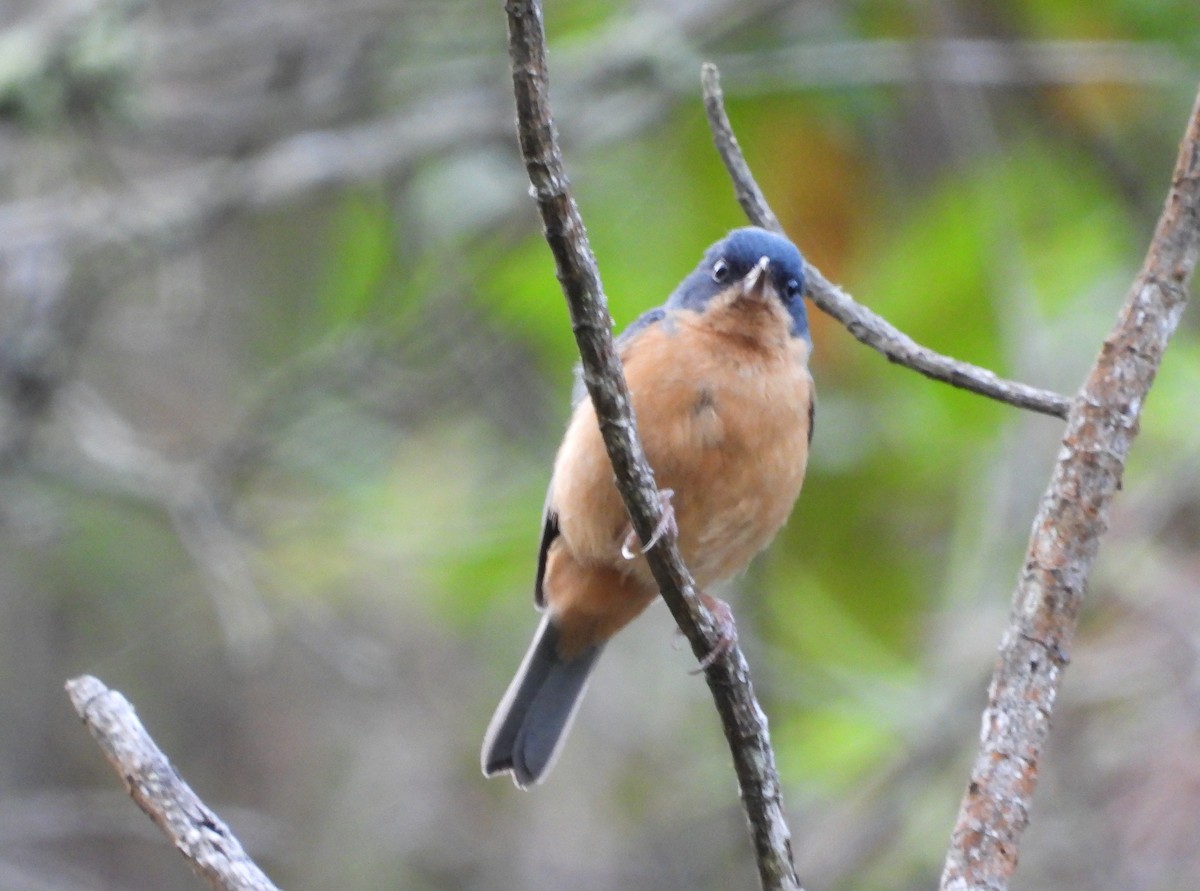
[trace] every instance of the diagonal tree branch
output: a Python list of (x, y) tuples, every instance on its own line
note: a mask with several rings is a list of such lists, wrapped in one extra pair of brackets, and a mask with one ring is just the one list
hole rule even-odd
[[(1004, 891), (1013, 872), (1037, 779), (1038, 763), (1049, 729), (1049, 718), (1075, 630), (1087, 578), (1107, 523), (1108, 504), (1120, 484), (1126, 456), (1137, 433), (1140, 413), (1168, 341), (1181, 316), (1200, 249), (1200, 95), (1180, 149), (1171, 190), (1144, 263), (1114, 329), (1075, 400), (1000, 379), (988, 371), (929, 352), (855, 302), (809, 267), (810, 295), (819, 306), (844, 323), (856, 338), (896, 361), (932, 377), (1017, 406), (1065, 418), (1068, 422), (1058, 463), (1035, 520), (1026, 563), (1016, 589), (1012, 615), (990, 687), (979, 752), (952, 837), (942, 880), (943, 891)], [(780, 226), (748, 169), (724, 111), (716, 67), (705, 64), (702, 74), (706, 106), (717, 146), (733, 180), (738, 201), (753, 223), (780, 231)]]
[[(1001, 378), (989, 370), (939, 354), (920, 345), (827, 280), (811, 263), (805, 262), (809, 297), (821, 309), (842, 323), (856, 339), (884, 355), (889, 361), (903, 365), (933, 379), (1021, 408), (1065, 419), (1071, 402), (1062, 395)], [(706, 62), (702, 67), (702, 84), (706, 110), (716, 146), (733, 182), (737, 199), (750, 221), (756, 225), (782, 233), (783, 229), (750, 172), (725, 111), (717, 66)]]
[(1009, 627), (1002, 641), (982, 721), (981, 743), (953, 833), (940, 887), (945, 891), (1004, 890), (1017, 864), (1020, 839), (1026, 826), (1050, 717), (1075, 632), (1089, 572), (1107, 527), (1111, 499), (1121, 484), (1126, 457), (1138, 431), (1141, 412), (1170, 338), (1181, 318), (1200, 251), (1200, 99), (1198, 95), (1182, 142), (1169, 193), (1140, 273), (1133, 283), (1115, 325), (1071, 407), (1059, 457), (1035, 519), (1026, 559), (1015, 590)]
[[(584, 381), (594, 404), (618, 486), (635, 529), (642, 540), (648, 542), (662, 517), (654, 479), (636, 433), (628, 392), (611, 336), (612, 323), (599, 275), (578, 208), (572, 198), (549, 105), (545, 39), (540, 0), (509, 0), (505, 7), (521, 150), (566, 300), (582, 360)], [(711, 664), (705, 672), (732, 754), (750, 827), (763, 889), (801, 889), (791, 856), (790, 834), (784, 818), (782, 795), (764, 715), (754, 694), (745, 660), (736, 644)], [(709, 654), (719, 641), (712, 619), (695, 596), (691, 577), (679, 556), (674, 535), (664, 535), (646, 556), (668, 607), (699, 658)]]
[(216, 891), (277, 891), (276, 887), (250, 858), (225, 823), (197, 797), (146, 731), (128, 700), (118, 692), (108, 688), (97, 678), (85, 675), (66, 682), (66, 689), (74, 707), (136, 803), (159, 827), (199, 875)]

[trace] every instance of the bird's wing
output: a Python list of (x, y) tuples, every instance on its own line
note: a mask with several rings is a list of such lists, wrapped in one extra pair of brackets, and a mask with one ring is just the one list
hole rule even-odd
[(546, 603), (545, 593), (543, 585), (550, 546), (559, 534), (558, 516), (550, 503), (550, 495), (548, 490), (545, 506), (543, 510), (542, 533), (538, 554), (534, 595), (535, 599), (535, 604), (539, 609), (545, 607)]
[(645, 312), (626, 328), (616, 339), (615, 343), (618, 353), (622, 353), (637, 336), (647, 329), (663, 321), (667, 316), (668, 311), (665, 307), (659, 306)]
[[(542, 517), (542, 533), (538, 553), (534, 594), (536, 606), (545, 607), (545, 594), (543, 585), (549, 549), (559, 534), (558, 515), (549, 497), (552, 485), (548, 490)], [(667, 316), (667, 310), (660, 306), (645, 312), (626, 328), (614, 341), (618, 354), (622, 355), (639, 334), (659, 323)], [(580, 365), (575, 366), (575, 380), (572, 395), (572, 406), (577, 405), (586, 395), (586, 388), (582, 379)]]

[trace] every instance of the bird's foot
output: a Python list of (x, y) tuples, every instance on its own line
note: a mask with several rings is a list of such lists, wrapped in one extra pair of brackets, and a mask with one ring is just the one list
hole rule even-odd
[(621, 554), (624, 559), (631, 560), (648, 551), (669, 531), (677, 536), (678, 532), (674, 509), (671, 502), (674, 493), (672, 489), (663, 489), (658, 492), (661, 509), (661, 517), (648, 542), (642, 545), (639, 550), (637, 533), (631, 526), (621, 545)]
[(738, 635), (736, 625), (732, 611), (728, 603), (700, 592), (698, 596), (714, 618), (718, 635), (717, 641), (709, 653), (702, 658), (696, 668), (689, 673), (698, 674), (704, 671), (736, 644)]

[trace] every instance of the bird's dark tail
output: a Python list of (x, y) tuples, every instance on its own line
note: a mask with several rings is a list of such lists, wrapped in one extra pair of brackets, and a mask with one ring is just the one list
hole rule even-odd
[(546, 614), (524, 659), (495, 713), (485, 735), (482, 752), (482, 767), (485, 775), (490, 776), (509, 771), (518, 787), (525, 788), (541, 781), (553, 764), (582, 698), (591, 671), (603, 646), (593, 647), (569, 660), (562, 659), (558, 650), (560, 633)]

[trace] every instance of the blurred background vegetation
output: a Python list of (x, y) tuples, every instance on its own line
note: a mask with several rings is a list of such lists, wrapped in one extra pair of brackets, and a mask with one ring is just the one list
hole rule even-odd
[[(0, 7), (0, 859), (5, 889), (197, 888), (198, 884), (121, 791), (61, 693), (66, 678), (88, 671), (123, 691), (196, 790), (228, 820), (279, 885), (290, 888), (752, 888), (756, 882), (724, 741), (706, 691), (658, 605), (608, 649), (562, 760), (546, 785), (527, 795), (478, 774), (479, 737), (534, 628), (531, 587), (541, 499), (568, 408), (574, 345), (515, 144), (499, 0), (12, 0)], [(1073, 393), (1109, 327), (1150, 235), (1200, 71), (1200, 9), (1194, 0), (924, 0), (641, 0), (548, 0), (552, 87), (565, 153), (619, 327), (662, 299), (712, 241), (743, 221), (707, 135), (697, 80), (702, 59), (721, 65), (731, 115), (753, 168), (792, 237), (824, 272), (925, 345), (1029, 382)], [(727, 591), (773, 727), (801, 874), (812, 889), (933, 887), (973, 752), (986, 684), (1035, 506), (1055, 456), (1062, 425), (935, 384), (885, 362), (818, 313), (814, 325), (818, 420), (807, 488), (781, 540)], [(1193, 889), (1200, 880), (1200, 423), (1200, 324), (1188, 315), (1150, 399), (1067, 674), (1016, 887)]]

